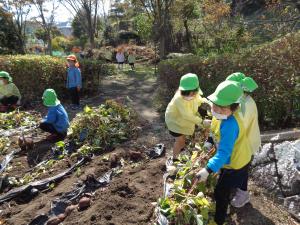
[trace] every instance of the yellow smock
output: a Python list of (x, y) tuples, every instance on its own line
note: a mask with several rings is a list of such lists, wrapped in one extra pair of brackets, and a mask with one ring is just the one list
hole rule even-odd
[[(244, 123), (239, 114), (240, 114), (240, 109), (233, 114), (233, 115), (236, 120), (238, 124), (239, 130), (239, 134), (232, 151), (229, 162), (223, 166), (223, 168), (230, 169), (240, 169), (249, 163), (251, 159), (251, 155), (252, 153), (250, 144), (246, 134), (246, 130), (244, 124)], [(219, 143), (220, 141), (220, 127), (222, 120), (218, 120), (215, 118), (213, 118), (211, 126), (211, 129), (215, 143)]]
[(7, 97), (16, 96), (20, 99), (21, 99), (21, 95), (19, 90), (14, 83), (9, 83), (5, 85), (1, 85), (0, 88), (0, 98)]
[(249, 140), (251, 148), (252, 154), (255, 154), (259, 149), (261, 145), (261, 141), (260, 132), (258, 121), (258, 112), (257, 107), (255, 102), (251, 96), (247, 95), (245, 98), (245, 111), (244, 116), (240, 111), (240, 117), (243, 121), (246, 130), (246, 134)]
[(207, 100), (198, 94), (197, 94), (195, 98), (189, 101), (184, 99), (180, 92), (181, 91), (177, 91), (170, 103), (168, 105), (165, 114), (165, 121), (167, 126), (170, 131), (180, 134), (187, 135), (192, 135), (194, 132), (196, 124), (200, 124), (202, 121), (201, 117), (197, 115), (198, 109), (201, 104)]

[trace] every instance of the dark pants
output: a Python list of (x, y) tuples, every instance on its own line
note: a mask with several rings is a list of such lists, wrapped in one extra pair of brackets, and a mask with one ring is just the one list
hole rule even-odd
[(17, 96), (11, 96), (9, 97), (2, 97), (4, 98), (0, 99), (0, 103), (5, 106), (8, 106), (17, 104), (17, 103), (19, 99)]
[(74, 88), (69, 88), (70, 97), (71, 97), (72, 104), (79, 106), (80, 104), (80, 94), (78, 90), (77, 91), (77, 87), (72, 87)]
[(215, 222), (219, 225), (223, 225), (225, 221), (228, 206), (230, 202), (230, 195), (232, 190), (236, 188), (239, 188), (245, 191), (247, 190), (248, 174), (249, 167), (250, 163), (238, 170), (228, 169), (221, 169), (221, 173), (218, 180), (214, 193), (216, 204)]
[(42, 122), (39, 127), (44, 131), (50, 133), (50, 134), (54, 134), (58, 136), (58, 140), (59, 139), (63, 140), (67, 135), (67, 132), (62, 133), (57, 131), (52, 124), (44, 122)]
[(129, 63), (129, 65), (130, 65), (132, 70), (136, 69), (135, 68), (135, 67), (134, 63)]

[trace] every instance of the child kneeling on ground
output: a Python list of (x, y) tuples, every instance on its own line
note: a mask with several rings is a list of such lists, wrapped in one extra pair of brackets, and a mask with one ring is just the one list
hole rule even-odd
[(219, 225), (223, 225), (225, 221), (228, 206), (230, 202), (230, 198), (231, 190), (238, 188), (247, 192), (248, 170), (251, 159), (251, 149), (243, 122), (240, 116), (239, 103), (244, 92), (238, 82), (230, 81), (224, 81), (219, 85), (214, 93), (207, 98), (213, 103), (212, 110), (213, 119), (211, 129), (217, 150), (216, 154), (209, 160), (206, 168), (201, 169), (196, 175), (198, 181), (203, 181), (204, 183), (210, 173), (216, 173), (220, 171), (220, 173), (214, 193), (216, 204), (215, 222)]
[(64, 139), (67, 135), (67, 131), (69, 127), (69, 120), (68, 115), (64, 108), (59, 101), (55, 92), (53, 89), (46, 89), (43, 94), (43, 103), (47, 108), (48, 106), (48, 113), (47, 115), (40, 124), (40, 129), (51, 134), (51, 135), (47, 137), (48, 140), (59, 141)]
[(193, 135), (195, 129), (195, 125), (202, 123), (202, 118), (197, 115), (198, 109), (204, 101), (206, 103), (206, 99), (201, 97), (202, 92), (199, 86), (199, 81), (197, 75), (189, 73), (181, 77), (179, 89), (178, 90), (169, 104), (166, 110), (165, 115), (165, 121), (169, 131), (172, 136), (175, 137), (175, 141), (173, 149), (173, 161), (176, 161), (178, 156), (180, 152), (185, 146), (186, 135)]
[(0, 71), (0, 112), (6, 112), (10, 110), (14, 110), (15, 109), (18, 102), (20, 102), (21, 98), (21, 95), (19, 90), (13, 82), (11, 77), (8, 73), (4, 71)]

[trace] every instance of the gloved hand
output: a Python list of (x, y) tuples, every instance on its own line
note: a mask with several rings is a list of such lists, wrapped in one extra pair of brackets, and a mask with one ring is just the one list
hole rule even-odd
[(209, 175), (209, 173), (206, 168), (201, 169), (196, 175), (196, 178), (201, 182), (205, 182), (207, 179)]
[(204, 149), (208, 151), (213, 147), (213, 144), (207, 141), (206, 140), (203, 146)]
[(204, 128), (210, 128), (211, 124), (212, 121), (207, 119), (205, 119), (204, 118), (203, 123)]

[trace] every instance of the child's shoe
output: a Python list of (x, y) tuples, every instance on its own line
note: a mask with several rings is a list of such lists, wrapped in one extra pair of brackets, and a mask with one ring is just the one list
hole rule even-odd
[(231, 203), (232, 206), (236, 208), (240, 208), (247, 204), (249, 201), (250, 203), (250, 197), (248, 192), (246, 191), (244, 191), (238, 188), (236, 194), (232, 200)]

